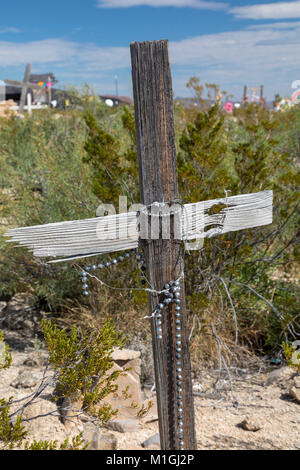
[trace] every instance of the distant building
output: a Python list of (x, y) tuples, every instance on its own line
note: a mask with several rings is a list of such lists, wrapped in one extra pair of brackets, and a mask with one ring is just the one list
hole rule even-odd
[(133, 100), (129, 97), (125, 96), (109, 95), (99, 95), (99, 97), (105, 101), (107, 100), (111, 100), (113, 103), (113, 105), (124, 104), (131, 105), (133, 104)]

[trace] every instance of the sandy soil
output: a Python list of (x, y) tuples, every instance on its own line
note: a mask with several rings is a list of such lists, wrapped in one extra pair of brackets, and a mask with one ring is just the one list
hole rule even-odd
[[(266, 366), (260, 371), (257, 366), (252, 371), (242, 370), (232, 370), (232, 390), (228, 378), (218, 379), (218, 371), (202, 371), (201, 376), (194, 384), (195, 396), (195, 415), (198, 449), (237, 449), (242, 450), (267, 449), (274, 450), (283, 449), (300, 450), (300, 404), (291, 398), (288, 393), (292, 378), (293, 370), (285, 367)], [(12, 350), (13, 364), (8, 370), (1, 371), (0, 397), (14, 396), (14, 400), (21, 400), (34, 392), (40, 383), (44, 373), (46, 351), (27, 348), (24, 352), (16, 349)], [(53, 414), (28, 421), (26, 425), (29, 431), (28, 440), (55, 439), (60, 443), (67, 436), (71, 437), (84, 430), (86, 424), (78, 419), (66, 427), (61, 423), (56, 411), (56, 405), (50, 402), (51, 384), (36, 403), (25, 408), (24, 417), (29, 419), (39, 414)], [(117, 449), (142, 449), (141, 444), (148, 438), (158, 432), (158, 423), (154, 415), (152, 422), (150, 417), (139, 420), (139, 431), (123, 433), (102, 428), (100, 432), (104, 435), (114, 435)], [(244, 430), (241, 424), (247, 415), (249, 424), (257, 431)], [(153, 393), (148, 388), (144, 392), (145, 398), (156, 398)], [(150, 449), (158, 449), (154, 444)]]

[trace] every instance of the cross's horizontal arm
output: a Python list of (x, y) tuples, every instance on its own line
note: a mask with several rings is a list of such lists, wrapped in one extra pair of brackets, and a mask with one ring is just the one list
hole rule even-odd
[(6, 84), (18, 87), (25, 87), (38, 90), (42, 90), (43, 88), (43, 86), (36, 84), (28, 82), (21, 82), (13, 80), (5, 80), (5, 82)]
[[(123, 214), (72, 221), (62, 222), (23, 228), (10, 229), (5, 235), (10, 238), (9, 242), (14, 242), (31, 249), (36, 257), (68, 257), (63, 259), (53, 260), (52, 262), (64, 261), (68, 259), (82, 258), (95, 255), (135, 248), (137, 247), (140, 234), (137, 221), (138, 212), (128, 212)], [(180, 206), (180, 234), (177, 238), (186, 241), (210, 237), (233, 231), (266, 225), (272, 223), (272, 211), (273, 195), (272, 191), (263, 191), (256, 193), (234, 196)], [(212, 210), (213, 206), (219, 206), (223, 207), (216, 214)]]

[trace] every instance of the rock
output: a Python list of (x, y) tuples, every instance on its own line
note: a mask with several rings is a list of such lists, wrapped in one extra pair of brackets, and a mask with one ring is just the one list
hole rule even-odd
[[(118, 392), (110, 394), (104, 398), (102, 403), (105, 403), (112, 406), (113, 409), (118, 409), (120, 414), (128, 416), (136, 415), (143, 403), (140, 379), (136, 372), (132, 373), (130, 372), (124, 372), (124, 369), (126, 369), (128, 363), (126, 363), (124, 367), (114, 364), (112, 368), (108, 370), (107, 375), (109, 375), (116, 371), (121, 373), (115, 382), (118, 386)], [(126, 390), (128, 386), (128, 390)]]
[(141, 445), (143, 448), (156, 447), (159, 449), (160, 449), (160, 438), (159, 433), (156, 433), (141, 444)]
[(77, 419), (76, 418), (80, 416), (82, 408), (82, 402), (79, 400), (73, 400), (69, 397), (64, 397), (60, 404), (60, 400), (58, 400), (58, 407), (60, 414), (62, 423), (64, 424), (66, 428), (68, 428), (72, 427), (72, 422)]
[(299, 389), (300, 389), (300, 375), (296, 375), (298, 376), (295, 376), (293, 380), (294, 384), (295, 387)]
[(14, 296), (8, 303), (5, 309), (5, 317), (3, 321), (3, 325), (9, 329), (14, 330), (28, 330), (32, 333), (35, 323), (33, 322), (31, 317), (35, 299), (32, 294), (24, 293), (19, 293)]
[(292, 398), (298, 403), (300, 404), (300, 389), (299, 389), (295, 387), (291, 387), (289, 393)]
[(289, 395), (298, 403), (300, 404), (300, 376), (296, 376), (293, 380), (289, 391)]
[(137, 420), (136, 419), (124, 418), (126, 419), (118, 418), (114, 418), (116, 419), (112, 419), (107, 422), (107, 427), (113, 431), (117, 431), (121, 433), (131, 432), (135, 432), (139, 431), (139, 424)]
[(242, 422), (238, 424), (238, 426), (247, 431), (256, 432), (262, 429), (263, 427), (262, 423), (260, 422), (256, 416), (248, 416), (250, 415), (246, 416)]
[[(29, 421), (25, 422), (26, 428), (29, 432), (28, 437), (26, 440), (32, 442), (33, 439), (40, 440), (57, 440), (58, 444), (62, 443), (67, 437), (72, 438), (72, 435), (77, 435), (81, 430), (77, 428), (75, 429), (73, 434), (66, 433), (65, 427), (59, 420), (56, 404), (48, 400), (39, 398), (23, 410), (23, 419), (29, 419)], [(41, 418), (32, 419), (39, 416)]]
[(28, 293), (19, 293), (14, 295), (7, 305), (7, 309), (10, 311), (15, 311), (26, 310), (31, 309), (34, 304), (35, 298), (32, 294)]
[(0, 303), (0, 313), (6, 308), (7, 304), (6, 302), (2, 301)]
[(48, 362), (48, 354), (41, 351), (35, 351), (31, 353), (30, 353), (26, 359), (24, 360), (23, 365), (27, 366), (28, 367), (34, 367), (45, 366)]
[(113, 434), (109, 433), (105, 434), (100, 432), (100, 428), (90, 423), (84, 424), (83, 433), (83, 439), (89, 443), (87, 450), (117, 450), (117, 438)]
[(271, 372), (268, 376), (266, 383), (267, 386), (274, 384), (279, 384), (283, 382), (285, 382), (289, 379), (295, 374), (295, 370), (292, 367), (286, 366), (275, 370)]
[(20, 371), (18, 376), (10, 385), (18, 389), (21, 388), (31, 388), (37, 385), (41, 379), (39, 375), (34, 374), (33, 375), (31, 371)]
[(115, 348), (111, 356), (114, 361), (130, 361), (139, 358), (141, 354), (140, 351), (131, 350), (127, 349), (123, 349)]

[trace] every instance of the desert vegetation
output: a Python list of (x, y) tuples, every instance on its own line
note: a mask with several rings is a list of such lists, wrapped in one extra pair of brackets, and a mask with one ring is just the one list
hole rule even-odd
[[(300, 337), (299, 303), (299, 189), (300, 111), (298, 106), (275, 113), (252, 103), (228, 114), (217, 104), (208, 108), (203, 105), (186, 107), (179, 101), (174, 103), (175, 115), (178, 175), (182, 204), (232, 195), (270, 189), (274, 192), (274, 217), (272, 225), (228, 234), (206, 240), (201, 250), (186, 253), (185, 281), (193, 369), (218, 365), (222, 354), (226, 365), (256, 355), (281, 356), (283, 349), (289, 354), (290, 344)], [(129, 205), (139, 201), (137, 154), (133, 108), (120, 106), (109, 108), (87, 89), (76, 93), (76, 106), (66, 111), (42, 110), (22, 119), (15, 116), (0, 118), (0, 235), (4, 234), (8, 228), (93, 217), (100, 202), (113, 204), (118, 207), (119, 195), (127, 196)], [(96, 282), (92, 283), (89, 297), (83, 297), (78, 269), (72, 262), (50, 265), (23, 249), (9, 244), (2, 235), (0, 241), (0, 300), (7, 301), (16, 293), (24, 292), (34, 295), (35, 307), (46, 312), (50, 318), (76, 338), (74, 327), (105, 328), (108, 316), (118, 332), (126, 334), (127, 344), (151, 344), (149, 324), (143, 318), (147, 309), (146, 292), (112, 291)], [(131, 257), (121, 265), (105, 270), (103, 278), (107, 284), (117, 287), (140, 286), (140, 272)], [(190, 80), (189, 86), (200, 99), (204, 92), (198, 80)], [(48, 332), (45, 322), (40, 333), (40, 339)], [(99, 258), (89, 259), (88, 264), (99, 262)], [(17, 439), (22, 430), (18, 422)], [(5, 366), (10, 366), (7, 352)], [(52, 358), (56, 365), (62, 358)], [(109, 255), (100, 258), (105, 261), (110, 259)]]

